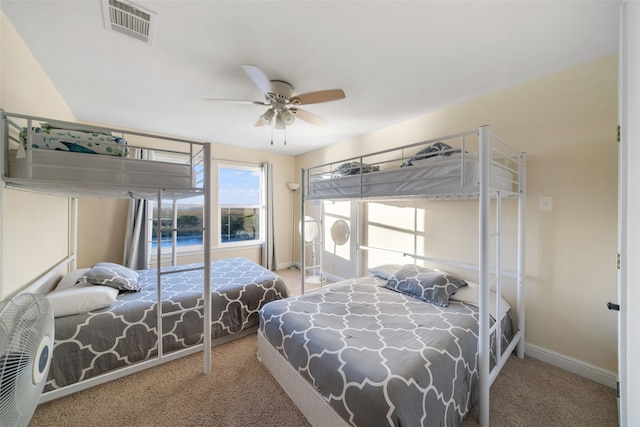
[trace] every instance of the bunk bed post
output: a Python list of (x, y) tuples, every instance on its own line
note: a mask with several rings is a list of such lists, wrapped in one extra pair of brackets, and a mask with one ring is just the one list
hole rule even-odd
[(519, 184), (518, 215), (518, 248), (517, 271), (517, 307), (518, 329), (523, 332), (517, 346), (517, 356), (524, 359), (525, 347), (525, 288), (524, 284), (525, 278), (525, 240), (526, 232), (525, 228), (526, 212), (526, 154), (521, 152), (519, 162)]
[[(8, 160), (6, 156), (8, 149), (8, 142), (0, 148), (0, 164), (2, 164), (2, 182), (0, 182), (0, 301), (4, 301), (4, 287), (3, 272), (5, 271), (4, 266), (4, 219), (5, 215), (4, 210), (4, 200), (5, 186), (4, 181), (5, 175), (8, 171)], [(2, 141), (8, 141), (8, 131), (5, 116), (5, 111), (0, 108), (0, 113), (2, 117), (0, 121), (0, 133), (2, 136)]]
[(305, 169), (301, 169), (301, 196), (300, 221), (300, 250), (300, 261), (301, 283), (301, 294), (305, 294), (305, 275), (306, 277), (305, 268), (305, 227), (303, 222), (305, 215), (305, 196), (307, 192), (307, 187)]
[(172, 244), (171, 265), (173, 266), (177, 265), (177, 231), (178, 225), (177, 227), (178, 204), (175, 198), (172, 202), (172, 235), (171, 233)]
[(162, 233), (162, 189), (158, 189), (157, 194), (157, 207), (156, 218), (157, 224), (156, 228), (157, 232), (157, 258), (156, 262), (157, 276), (157, 303), (156, 307), (157, 327), (157, 357), (162, 359), (163, 351), (163, 324), (162, 301)]
[(69, 238), (69, 251), (68, 255), (71, 261), (68, 271), (72, 271), (77, 269), (78, 229), (78, 200), (75, 196), (70, 199), (70, 203), (69, 207), (70, 211)]
[[(501, 313), (502, 281), (502, 275), (503, 273), (502, 266), (502, 196), (500, 190), (496, 192), (495, 207), (496, 222), (495, 225), (495, 236), (496, 240), (495, 249), (495, 269), (496, 273), (495, 280), (495, 299), (496, 313)], [(498, 359), (502, 354), (502, 341), (500, 337), (502, 337), (502, 326), (500, 321), (495, 322), (495, 354)]]
[(211, 348), (212, 344), (211, 327), (212, 316), (211, 309), (211, 225), (212, 220), (211, 215), (211, 164), (212, 160), (211, 149), (211, 145), (207, 143), (204, 146), (203, 162), (204, 168), (204, 214), (204, 234), (203, 238), (204, 254), (204, 287), (203, 291), (204, 307), (204, 326), (203, 330), (204, 338), (203, 372), (208, 375), (211, 371)]
[(491, 139), (489, 126), (485, 125), (479, 128), (479, 164), (480, 168), (479, 203), (479, 283), (480, 287), (479, 296), (479, 361), (479, 422), (482, 427), (489, 427), (490, 358), (490, 345), (489, 341), (490, 331), (489, 300), (490, 296), (489, 271), (489, 253), (490, 247), (489, 243), (490, 223), (490, 191)]
[(364, 251), (360, 251), (360, 239), (363, 234), (360, 229), (361, 223), (365, 223), (361, 219), (361, 202), (351, 203), (352, 208), (355, 212), (351, 214), (352, 222), (352, 238), (354, 243), (350, 243), (352, 246), (350, 252), (356, 262), (356, 266), (355, 277), (361, 277), (367, 265), (363, 261)]

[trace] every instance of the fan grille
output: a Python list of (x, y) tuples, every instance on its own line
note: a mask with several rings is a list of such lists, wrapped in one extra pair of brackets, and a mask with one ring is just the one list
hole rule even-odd
[[(46, 297), (29, 294), (22, 294), (0, 306), (0, 426), (26, 425), (32, 416), (41, 394), (45, 381), (34, 382), (34, 372), (46, 373), (50, 353), (50, 344), (43, 347), (42, 342), (46, 340), (52, 341), (54, 327), (52, 311), (49, 303)], [(42, 353), (46, 351), (46, 360), (42, 361)]]

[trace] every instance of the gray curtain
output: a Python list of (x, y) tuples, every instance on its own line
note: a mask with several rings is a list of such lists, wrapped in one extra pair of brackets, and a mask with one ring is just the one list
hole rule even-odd
[[(129, 205), (127, 224), (126, 229), (124, 246), (123, 265), (133, 269), (144, 269), (148, 268), (149, 259), (148, 240), (148, 211), (150, 204), (148, 200), (135, 199), (131, 199)], [(135, 158), (148, 159), (151, 157), (148, 150), (138, 150)]]
[(147, 214), (149, 207), (149, 200), (131, 199), (129, 203), (129, 208), (124, 247), (123, 265), (136, 270), (148, 268), (148, 255), (147, 232)]
[(261, 163), (262, 171), (265, 184), (265, 193), (266, 197), (265, 206), (265, 223), (266, 227), (265, 234), (265, 239), (262, 250), (262, 265), (269, 270), (277, 270), (275, 240), (275, 216), (274, 207), (273, 184), (273, 165), (269, 163)]

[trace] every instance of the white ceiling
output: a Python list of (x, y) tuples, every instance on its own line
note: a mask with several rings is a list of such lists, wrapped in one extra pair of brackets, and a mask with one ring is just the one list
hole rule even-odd
[[(101, 0), (0, 0), (1, 8), (78, 119), (106, 124), (293, 155), (297, 155), (419, 116), (439, 108), (618, 52), (619, 1), (185, 1), (134, 1), (140, 6), (157, 13), (157, 28), (152, 46), (104, 28)], [(307, 110), (327, 120), (326, 126), (318, 127), (298, 120), (287, 130), (285, 147), (282, 131), (275, 131), (272, 147), (270, 127), (253, 127), (265, 107), (206, 101), (202, 98), (265, 99), (241, 69), (242, 64), (258, 65), (271, 79), (286, 80), (294, 86), (294, 94), (341, 87), (347, 98), (334, 102), (304, 106)]]

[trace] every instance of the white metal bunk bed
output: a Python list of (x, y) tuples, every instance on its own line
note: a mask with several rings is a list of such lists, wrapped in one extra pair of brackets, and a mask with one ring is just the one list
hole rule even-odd
[[(211, 205), (208, 185), (210, 181), (211, 155), (210, 144), (155, 135), (46, 119), (39, 117), (10, 113), (0, 110), (2, 117), (0, 121), (0, 132), (3, 144), (0, 156), (3, 167), (3, 186), (61, 196), (71, 197), (69, 237), (69, 248), (67, 256), (27, 288), (25, 292), (48, 293), (66, 271), (76, 270), (77, 230), (77, 197), (87, 196), (100, 197), (149, 199), (158, 201), (204, 195), (203, 227), (202, 227), (204, 247), (209, 249), (211, 236)], [(165, 354), (162, 348), (164, 339), (157, 339), (157, 355), (150, 359), (43, 394), (40, 402), (51, 400), (192, 353), (204, 351), (204, 374), (211, 371), (211, 286), (204, 286), (211, 282), (211, 266), (210, 251), (205, 250), (201, 271), (203, 278), (203, 305), (166, 313), (162, 309), (157, 309), (157, 337), (163, 337), (163, 317), (178, 315), (188, 310), (204, 310), (203, 339), (204, 343)], [(165, 269), (160, 261), (161, 245), (158, 244), (157, 281), (157, 301), (162, 301), (163, 277), (183, 271), (179, 268)], [(136, 159), (133, 153), (139, 150), (147, 150), (175, 158), (175, 162)], [(69, 137), (57, 138), (56, 133), (62, 129)], [(88, 155), (85, 148), (98, 152), (98, 155)], [(127, 143), (127, 139), (139, 141), (141, 145)], [(83, 140), (86, 135), (92, 135), (92, 141)], [(85, 134), (77, 138), (76, 130)]]
[[(477, 264), (464, 263), (454, 260), (438, 259), (407, 253), (402, 255), (435, 264), (477, 271), (479, 287), (478, 303), (479, 313), (477, 346), (479, 390), (479, 422), (484, 427), (489, 425), (489, 388), (515, 348), (519, 357), (524, 357), (524, 277), (525, 180), (526, 176), (525, 154), (518, 151), (492, 132), (487, 125), (479, 129), (309, 168), (302, 171), (302, 189), (301, 218), (305, 218), (306, 201), (345, 200), (369, 201), (375, 200), (478, 200), (479, 235)], [(279, 323), (271, 322), (274, 318), (292, 316), (293, 304), (281, 305), (278, 310), (268, 310), (262, 315), (258, 339), (259, 357), (314, 425), (348, 425), (344, 418), (346, 410), (342, 408), (342, 418), (328, 403), (327, 393), (323, 397), (309, 382), (309, 371), (284, 356), (284, 341), (279, 345), (266, 339), (268, 328), (281, 329), (282, 341), (290, 338)], [(491, 310), (500, 311), (503, 277), (515, 278), (517, 294), (517, 328), (510, 342), (501, 349), (501, 340), (497, 339), (492, 344), (491, 335), (501, 336), (501, 321), (491, 322)], [(502, 265), (501, 211), (503, 198), (517, 199), (518, 209), (517, 238), (517, 271), (506, 271)], [(317, 277), (322, 271), (319, 265), (306, 265), (308, 247), (317, 242), (305, 243), (305, 227), (301, 227), (301, 277), (303, 295), (307, 276)], [(495, 204), (495, 234), (491, 229), (491, 199)], [(349, 290), (358, 289), (359, 281), (345, 281)], [(356, 238), (357, 249), (368, 250), (380, 249), (361, 244)], [(495, 261), (492, 265), (490, 251), (492, 241), (495, 247)], [(314, 305), (300, 311), (314, 311)], [(357, 266), (357, 276), (361, 275), (361, 267)], [(293, 330), (305, 329), (298, 324)], [(432, 149), (415, 150), (426, 146)], [(339, 288), (334, 293), (346, 292)], [(350, 423), (355, 423), (352, 412)]]

